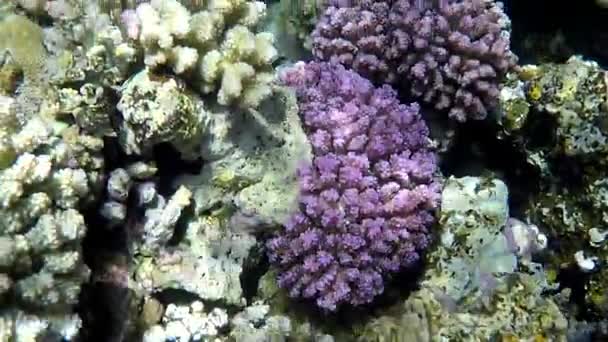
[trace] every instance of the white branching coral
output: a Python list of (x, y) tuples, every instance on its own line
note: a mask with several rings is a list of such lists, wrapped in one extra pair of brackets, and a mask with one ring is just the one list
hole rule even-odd
[[(83, 216), (79, 211), (92, 199), (100, 186), (103, 163), (101, 152), (103, 140), (81, 133), (78, 127), (54, 120), (52, 111), (33, 116), (26, 122), (20, 122), (16, 103), (12, 97), (0, 96), (0, 183), (0, 278), (9, 286), (0, 292), (7, 292), (11, 288), (16, 297), (15, 305), (3, 305), (0, 311), (0, 326), (9, 324), (16, 326), (16, 340), (27, 340), (27, 336), (36, 336), (53, 331), (67, 338), (74, 335), (80, 324), (79, 318), (72, 316), (73, 306), (77, 302), (81, 284), (88, 279), (89, 272), (83, 261), (81, 243), (87, 230)], [(58, 108), (48, 102), (44, 108)]]
[(228, 322), (228, 316), (226, 311), (222, 309), (216, 308), (207, 313), (201, 301), (195, 301), (188, 305), (180, 305), (170, 304), (168, 305), (161, 323), (152, 327), (144, 334), (143, 341), (148, 342), (177, 341), (184, 341), (182, 342), (208, 340), (213, 341), (213, 337), (217, 336), (221, 328), (227, 326)]
[(165, 65), (170, 65), (176, 74), (186, 74), (195, 80), (203, 94), (217, 93), (217, 101), (223, 105), (236, 103), (245, 107), (254, 107), (270, 94), (269, 83), (273, 80), (272, 63), (277, 56), (277, 51), (274, 46), (274, 36), (267, 32), (253, 33), (252, 28), (266, 15), (266, 5), (260, 1), (232, 0), (220, 0), (208, 1), (204, 9), (191, 15), (177, 0), (155, 0), (140, 5), (134, 10), (128, 10), (123, 13), (122, 18), (128, 36), (139, 44), (144, 51), (144, 63), (152, 69)]

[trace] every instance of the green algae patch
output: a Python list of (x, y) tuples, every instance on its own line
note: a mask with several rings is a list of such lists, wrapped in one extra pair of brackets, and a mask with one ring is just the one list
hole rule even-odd
[(42, 29), (35, 23), (23, 16), (15, 15), (10, 15), (0, 22), (0, 52), (8, 50), (15, 61), (23, 71), (25, 77), (31, 80), (37, 78), (42, 68), (46, 54), (43, 44), (43, 36)]

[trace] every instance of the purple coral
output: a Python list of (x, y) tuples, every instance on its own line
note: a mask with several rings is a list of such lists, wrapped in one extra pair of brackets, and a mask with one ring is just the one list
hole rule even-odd
[(411, 96), (432, 105), (439, 110), (446, 110), (451, 118), (464, 122), (467, 118), (482, 119), (497, 105), (499, 83), (506, 73), (515, 67), (518, 58), (510, 51), (509, 24), (508, 19), (497, 4), (490, 0), (446, 0), (428, 1), (412, 0), (378, 1), (366, 0), (356, 1), (332, 0), (313, 33), (313, 53), (317, 59), (340, 62), (378, 83), (386, 83), (405, 88)]
[(422, 120), (416, 104), (404, 105), (398, 102), (395, 91), (388, 85), (376, 89), (369, 81), (338, 64), (312, 62), (308, 64), (300, 63), (282, 74), (282, 83), (295, 88), (305, 129), (313, 147), (313, 161), (299, 170), (300, 194), (298, 209), (278, 234), (267, 243), (270, 260), (279, 270), (279, 285), (289, 290), (290, 296), (314, 299), (319, 307), (332, 311), (344, 303), (357, 305), (371, 302), (374, 297), (383, 292), (385, 276), (414, 264), (429, 242), (428, 226), (435, 220), (431, 210), (436, 208), (439, 197), (439, 185), (436, 179), (436, 154), (431, 150), (427, 127)]

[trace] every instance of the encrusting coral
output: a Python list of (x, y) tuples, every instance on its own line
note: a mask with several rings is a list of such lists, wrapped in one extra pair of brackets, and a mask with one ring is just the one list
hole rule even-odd
[(154, 0), (140, 5), (134, 10), (127, 10), (121, 15), (128, 36), (143, 49), (145, 65), (153, 69), (166, 65), (170, 65), (175, 73), (193, 79), (195, 86), (204, 94), (216, 94), (218, 102), (224, 105), (236, 103), (244, 107), (256, 107), (264, 97), (270, 94), (270, 83), (274, 79), (272, 64), (278, 53), (273, 45), (274, 38), (272, 34), (265, 32), (255, 33), (251, 31), (265, 14), (267, 5), (259, 1), (234, 0), (208, 1), (206, 7), (191, 15), (189, 11), (176, 0)]
[(123, 118), (119, 132), (119, 140), (124, 150), (129, 154), (142, 155), (155, 145), (164, 142), (169, 142), (181, 152), (184, 158), (196, 158), (200, 152), (197, 150), (205, 124), (209, 120), (202, 101), (196, 94), (188, 92), (180, 80), (170, 77), (156, 76), (145, 69), (133, 76), (122, 85), (121, 96), (116, 108), (121, 112)]
[(430, 240), (428, 228), (433, 221), (432, 211), (437, 205), (439, 186), (436, 177), (436, 155), (432, 150), (427, 128), (420, 116), (417, 105), (404, 105), (399, 103), (394, 90), (387, 86), (377, 89), (368, 81), (339, 65), (313, 62), (309, 64), (299, 63), (293, 68), (283, 72), (282, 81), (296, 90), (303, 124), (313, 149), (313, 160), (299, 169), (300, 196), (298, 206), (282, 230), (267, 243), (271, 263), (280, 270), (279, 284), (288, 290), (291, 296), (314, 299), (319, 307), (332, 311), (342, 304), (349, 303), (355, 305), (369, 303), (374, 297), (383, 292), (385, 279), (389, 274), (411, 266), (417, 262)]
[(498, 104), (499, 84), (505, 74), (515, 67), (516, 57), (510, 50), (509, 27), (508, 19), (496, 2), (485, 0), (459, 1), (452, 0), (423, 2), (410, 0), (386, 1), (363, 0), (354, 2), (350, 1), (333, 0), (319, 21), (313, 34), (313, 53), (318, 59), (341, 63), (378, 83), (388, 83), (404, 89), (411, 95), (439, 110), (447, 111), (450, 118), (460, 121), (471, 119), (483, 119)]
[(39, 79), (44, 65), (44, 61), (46, 54), (43, 44), (43, 36), (42, 29), (37, 25), (24, 16), (15, 15), (11, 15), (0, 21), (0, 51), (7, 50), (19, 66), (24, 72), (25, 76), (31, 79)]

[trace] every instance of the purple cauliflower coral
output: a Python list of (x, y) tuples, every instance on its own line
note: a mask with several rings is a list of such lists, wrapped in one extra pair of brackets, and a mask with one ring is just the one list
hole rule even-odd
[(509, 24), (508, 19), (499, 6), (491, 0), (408, 0), (380, 1), (364, 0), (356, 1), (332, 0), (313, 33), (313, 53), (317, 59), (340, 62), (376, 82), (392, 84), (407, 91), (412, 96), (441, 110), (447, 111), (450, 117), (461, 122), (469, 118), (482, 120), (497, 103), (500, 82), (506, 73), (516, 66), (517, 59), (510, 49)]
[(295, 89), (305, 130), (313, 147), (313, 160), (298, 171), (300, 186), (299, 207), (281, 231), (266, 243), (270, 260), (279, 270), (279, 285), (289, 291), (290, 296), (313, 299), (319, 307), (332, 312), (345, 303), (357, 305), (371, 302), (374, 297), (383, 292), (385, 277), (417, 262), (430, 240), (428, 229), (434, 220), (433, 211), (438, 203), (440, 187), (435, 176), (437, 170), (436, 155), (432, 150), (427, 127), (420, 117), (417, 104), (407, 105), (400, 104), (393, 89), (387, 85), (377, 89), (369, 81), (338, 64), (312, 62), (308, 64), (300, 63), (284, 72), (281, 77), (283, 83)]

